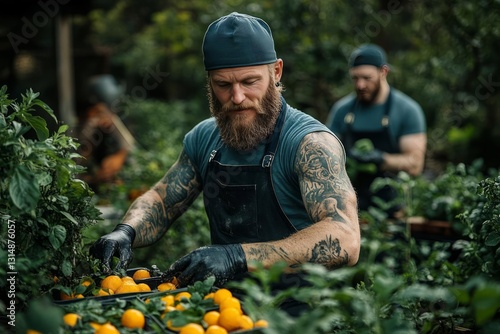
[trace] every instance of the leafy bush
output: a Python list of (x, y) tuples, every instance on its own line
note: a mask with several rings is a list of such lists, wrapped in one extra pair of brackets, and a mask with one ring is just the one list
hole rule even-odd
[[(17, 272), (16, 295), (18, 307), (24, 307), (26, 302), (49, 291), (55, 277), (65, 281), (81, 275), (80, 266), (88, 263), (84, 251), (80, 231), (96, 222), (100, 213), (91, 202), (93, 194), (88, 185), (75, 177), (83, 169), (74, 162), (77, 143), (74, 139), (66, 135), (67, 125), (61, 125), (55, 133), (50, 133), (45, 119), (35, 113), (44, 112), (56, 122), (58, 121), (50, 107), (37, 98), (39, 94), (29, 90), (23, 95), (21, 103), (8, 99), (7, 86), (0, 88), (0, 173), (2, 177), (0, 181), (0, 210), (2, 219), (0, 249), (2, 259), (7, 259), (6, 251), (9, 250), (9, 267), (2, 265), (0, 269), (2, 276), (6, 275), (6, 269), (11, 272)], [(7, 282), (2, 279), (0, 286), (4, 289)]]

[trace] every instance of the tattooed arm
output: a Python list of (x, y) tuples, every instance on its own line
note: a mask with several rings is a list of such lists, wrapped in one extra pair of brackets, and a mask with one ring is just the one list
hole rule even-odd
[(339, 141), (333, 136), (326, 132), (316, 132), (307, 135), (302, 141), (295, 160), (295, 170), (298, 175), (303, 201), (313, 224), (283, 240), (271, 242), (246, 244), (242, 245), (246, 255), (249, 271), (253, 270), (252, 262), (257, 261), (269, 266), (280, 261), (285, 261), (291, 268), (307, 262), (321, 264), (330, 269), (346, 265), (352, 266), (358, 261), (360, 246), (360, 232), (357, 211), (357, 202), (355, 193), (345, 169), (345, 153)]
[(135, 229), (136, 235), (133, 247), (140, 247), (149, 245), (161, 238), (175, 220), (184, 213), (200, 193), (201, 185), (196, 172), (188, 157), (184, 151), (182, 151), (176, 163), (170, 168), (162, 179), (152, 188), (134, 201), (123, 219), (123, 223), (130, 225)]

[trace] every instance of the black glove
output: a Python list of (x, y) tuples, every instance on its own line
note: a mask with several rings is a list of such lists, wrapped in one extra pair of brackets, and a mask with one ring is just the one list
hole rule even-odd
[(373, 163), (378, 166), (380, 166), (383, 162), (384, 161), (383, 156), (383, 152), (377, 149), (374, 149), (368, 152), (360, 152), (362, 151), (356, 149), (355, 147), (348, 152), (348, 157), (352, 158), (361, 163)]
[(107, 273), (111, 272), (111, 260), (114, 255), (118, 255), (119, 259), (119, 262), (115, 269), (126, 269), (132, 260), (133, 253), (132, 252), (132, 245), (134, 241), (136, 233), (132, 226), (125, 224), (118, 224), (112, 232), (103, 236), (92, 245), (89, 250), (90, 255), (102, 261), (104, 269)]
[(247, 272), (247, 264), (245, 254), (240, 244), (230, 244), (228, 245), (215, 245), (202, 247), (195, 250), (173, 263), (169, 269), (165, 272), (165, 276), (171, 277), (175, 276), (179, 284), (178, 288), (193, 284), (197, 281), (202, 281), (211, 276), (215, 276), (214, 286), (222, 286), (228, 281), (233, 279), (239, 274)]

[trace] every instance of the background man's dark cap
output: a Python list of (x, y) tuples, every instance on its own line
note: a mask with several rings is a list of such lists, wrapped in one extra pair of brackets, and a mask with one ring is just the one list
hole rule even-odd
[(244, 14), (234, 12), (216, 20), (209, 25), (205, 34), (202, 47), (203, 51), (205, 69), (208, 71), (223, 68), (227, 68), (260, 65), (274, 63), (277, 59), (271, 29), (265, 21), (259, 18)]
[(388, 65), (385, 51), (380, 47), (374, 44), (364, 44), (352, 51), (348, 64), (350, 68), (362, 65), (371, 65), (379, 68), (385, 65)]

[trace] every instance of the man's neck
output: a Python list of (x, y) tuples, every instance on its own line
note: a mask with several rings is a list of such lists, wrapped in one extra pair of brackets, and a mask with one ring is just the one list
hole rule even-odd
[(390, 91), (390, 87), (387, 81), (383, 81), (381, 84), (379, 92), (376, 98), (374, 99), (373, 104), (384, 104), (387, 99)]

